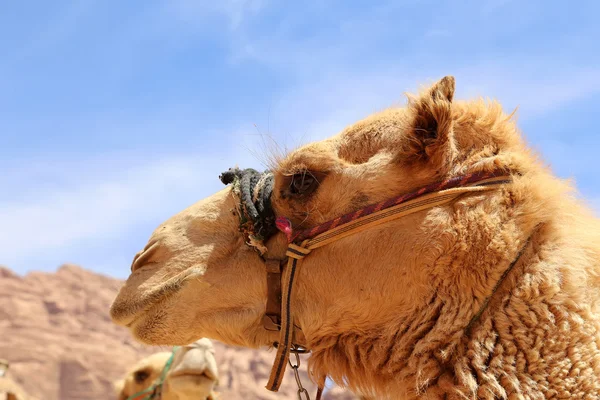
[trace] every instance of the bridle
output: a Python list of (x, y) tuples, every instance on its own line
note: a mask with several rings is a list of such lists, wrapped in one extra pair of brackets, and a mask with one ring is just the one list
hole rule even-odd
[[(299, 381), (297, 370), (299, 363), (298, 353), (309, 352), (307, 348), (297, 343), (307, 344), (300, 328), (294, 325), (294, 316), (292, 308), (296, 278), (303, 259), (317, 249), (347, 236), (356, 234), (377, 225), (383, 224), (411, 214), (448, 203), (467, 193), (482, 192), (497, 189), (513, 180), (506, 170), (497, 170), (489, 172), (476, 172), (454, 177), (425, 186), (415, 191), (380, 202), (341, 216), (306, 230), (295, 231), (290, 220), (285, 217), (274, 218), (270, 203), (270, 193), (263, 187), (253, 187), (250, 182), (260, 182), (259, 173), (251, 169), (244, 170), (232, 169), (220, 176), (224, 184), (233, 183), (233, 190), (241, 198), (239, 210), (241, 224), (240, 229), (246, 235), (247, 243), (256, 248), (265, 262), (267, 277), (268, 294), (263, 324), (266, 330), (280, 332), (279, 342), (273, 345), (278, 348), (266, 388), (271, 391), (279, 390), (288, 361), (294, 370), (299, 385), (298, 396), (302, 400), (301, 394), (309, 400), (308, 394)], [(275, 227), (286, 235), (289, 244), (284, 259), (271, 259), (262, 257), (266, 249), (263, 242), (269, 238), (261, 233), (266, 230), (274, 231), (265, 220), (254, 220), (254, 226), (259, 226), (262, 231), (258, 232), (248, 229), (248, 221), (252, 221), (251, 213), (254, 206), (254, 210), (261, 209), (269, 222), (275, 219)], [(477, 320), (487, 305), (487, 300), (470, 322), (468, 328)], [(496, 287), (501, 283), (520, 257), (521, 253), (502, 276)], [(270, 181), (270, 191), (273, 186), (272, 174), (267, 171), (264, 175), (263, 181)], [(322, 394), (325, 377), (321, 377), (316, 399)], [(290, 353), (296, 353), (297, 363), (293, 364), (289, 361)]]
[(171, 355), (165, 364), (162, 370), (160, 377), (149, 387), (128, 397), (127, 400), (153, 400), (161, 398), (162, 389), (166, 376), (172, 365), (175, 354), (179, 346), (174, 346)]

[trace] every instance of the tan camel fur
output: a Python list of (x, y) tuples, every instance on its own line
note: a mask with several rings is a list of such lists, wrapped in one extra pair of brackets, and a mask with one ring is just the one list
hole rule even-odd
[[(455, 79), (447, 76), (418, 95), (409, 97), (407, 107), (386, 109), (352, 125), (331, 138), (299, 148), (274, 162), (274, 190), (271, 198), (276, 215), (289, 217), (296, 228), (309, 228), (343, 214), (453, 176), (502, 168), (508, 169), (514, 181), (491, 191), (467, 194), (446, 205), (434, 207), (357, 233), (313, 251), (301, 264), (292, 304), (296, 324), (301, 328), (312, 351), (309, 366), (314, 378), (327, 374), (338, 384), (374, 398), (407, 399), (596, 399), (600, 397), (600, 223), (567, 182), (555, 177), (527, 146), (510, 115), (504, 114), (499, 104), (482, 100), (454, 101)], [(152, 235), (145, 249), (135, 257), (131, 274), (111, 306), (113, 321), (129, 328), (136, 339), (149, 344), (184, 344), (203, 336), (246, 347), (266, 346), (278, 340), (278, 334), (264, 330), (261, 322), (267, 295), (265, 265), (255, 250), (245, 244), (234, 209), (239, 201), (229, 186), (165, 221)], [(288, 243), (280, 232), (266, 242), (269, 257), (282, 257)], [(497, 290), (493, 288), (517, 257), (518, 261)], [(468, 330), (468, 325), (491, 294), (491, 300)]]
[[(210, 340), (203, 338), (191, 344), (178, 348), (175, 352), (172, 363), (166, 374), (161, 393), (160, 400), (215, 400), (219, 398), (213, 389), (218, 383), (218, 371), (214, 354), (214, 348)], [(148, 388), (160, 378), (164, 368), (172, 353), (168, 352), (158, 352), (141, 360), (127, 373), (125, 378), (114, 383), (114, 387), (119, 400), (125, 400), (131, 396)]]
[(34, 398), (28, 396), (22, 388), (15, 381), (8, 377), (4, 376), (0, 376), (0, 400), (34, 400)]
[(27, 395), (23, 389), (12, 379), (7, 375), (7, 371), (9, 368), (9, 361), (4, 359), (0, 359), (0, 400), (35, 400), (35, 399)]

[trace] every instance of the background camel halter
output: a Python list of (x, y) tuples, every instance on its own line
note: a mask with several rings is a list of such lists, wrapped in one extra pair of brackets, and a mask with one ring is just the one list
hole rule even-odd
[[(291, 352), (297, 353), (300, 346), (295, 345), (293, 335), (298, 332), (294, 329), (294, 323), (292, 309), (295, 279), (302, 260), (314, 250), (345, 237), (384, 223), (430, 208), (448, 203), (465, 193), (480, 192), (496, 189), (513, 180), (505, 171), (500, 170), (489, 172), (477, 172), (452, 178), (425, 186), (416, 191), (389, 199), (341, 216), (312, 228), (295, 232), (290, 220), (284, 217), (275, 218), (275, 226), (287, 236), (288, 248), (286, 253), (287, 263), (282, 279), (282, 285), (280, 305), (280, 323), (276, 324), (280, 329), (280, 337), (273, 367), (266, 388), (272, 391), (278, 391)], [(261, 178), (256, 178), (257, 171), (251, 170), (231, 170), (221, 175), (221, 179), (225, 184), (234, 182), (234, 192), (261, 193), (261, 196), (240, 196), (240, 210), (248, 210), (248, 202), (262, 201), (271, 195), (263, 189), (250, 186), (245, 190), (239, 182), (236, 190), (236, 181), (259, 182)], [(258, 220), (262, 224), (271, 220), (273, 213), (269, 199), (268, 203), (269, 219)], [(267, 299), (267, 314), (269, 311), (269, 304), (277, 303), (278, 297)], [(273, 188), (272, 175), (268, 170), (265, 174), (271, 177), (269, 189)], [(248, 235), (253, 235), (242, 229), (245, 225), (242, 219), (240, 230)], [(222, 177), (229, 173), (232, 178), (227, 180)], [(322, 391), (322, 378), (317, 399)], [(272, 266), (267, 265), (267, 272), (271, 272)], [(254, 179), (243, 178), (248, 175), (256, 177)], [(244, 216), (248, 218), (249, 212)]]
[(172, 365), (175, 353), (179, 346), (174, 346), (172, 352), (172, 353), (165, 365), (158, 380), (152, 384), (149, 388), (136, 393), (127, 398), (127, 400), (152, 400), (161, 398), (162, 388), (165, 379), (168, 372)]

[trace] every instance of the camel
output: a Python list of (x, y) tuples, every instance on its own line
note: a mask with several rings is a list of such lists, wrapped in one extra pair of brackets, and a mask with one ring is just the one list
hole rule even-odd
[(7, 371), (10, 365), (8, 361), (4, 359), (0, 359), (0, 400), (35, 400), (26, 394), (22, 387), (9, 377), (7, 375)]
[(214, 348), (210, 340), (203, 338), (193, 343), (176, 348), (171, 352), (158, 352), (144, 358), (131, 368), (124, 378), (113, 383), (118, 400), (139, 400), (143, 399), (168, 400), (215, 400), (219, 398), (214, 389), (218, 382), (218, 371), (214, 354)]
[[(274, 366), (281, 368), (292, 345), (301, 345), (311, 350), (308, 368), (314, 381), (329, 377), (339, 385), (368, 397), (380, 399), (600, 399), (600, 221), (567, 181), (557, 178), (526, 144), (511, 114), (505, 113), (497, 101), (479, 99), (455, 101), (455, 78), (449, 75), (409, 98), (406, 105), (373, 114), (331, 137), (274, 157), (264, 174), (250, 169), (230, 169), (220, 177), (228, 186), (168, 219), (153, 232), (146, 246), (134, 257), (130, 275), (111, 305), (112, 321), (128, 328), (137, 341), (156, 345), (185, 343), (204, 336), (231, 344), (256, 348), (278, 344)], [(277, 390), (281, 372), (275, 368), (266, 387)]]

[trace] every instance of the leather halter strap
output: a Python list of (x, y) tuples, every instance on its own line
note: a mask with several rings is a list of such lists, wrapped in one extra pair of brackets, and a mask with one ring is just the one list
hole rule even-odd
[[(505, 170), (492, 172), (480, 172), (457, 177), (429, 185), (416, 191), (381, 202), (342, 216), (307, 230), (294, 233), (290, 221), (285, 217), (277, 219), (277, 227), (286, 234), (289, 244), (286, 254), (287, 262), (279, 287), (274, 281), (276, 277), (267, 275), (269, 291), (266, 316), (263, 320), (266, 328), (274, 318), (278, 323), (274, 323), (275, 327), (280, 327), (280, 334), (274, 363), (266, 389), (277, 392), (281, 384), (292, 347), (296, 347), (299, 329), (295, 329), (292, 309), (295, 283), (302, 260), (314, 250), (347, 236), (352, 235), (375, 226), (427, 209), (449, 203), (465, 193), (482, 192), (496, 189), (512, 180)], [(276, 272), (273, 263), (271, 267), (267, 266), (267, 274)], [(277, 301), (280, 306), (280, 315), (275, 314)], [(322, 392), (322, 386), (318, 392)]]
[[(269, 331), (281, 331), (281, 315), (282, 293), (281, 285), (282, 279), (282, 272), (286, 262), (286, 259), (265, 259), (267, 275), (267, 300), (265, 312), (262, 320), (264, 328)], [(306, 346), (306, 340), (303, 333), (299, 327), (295, 325), (292, 327), (293, 331), (294, 343), (298, 346)]]

